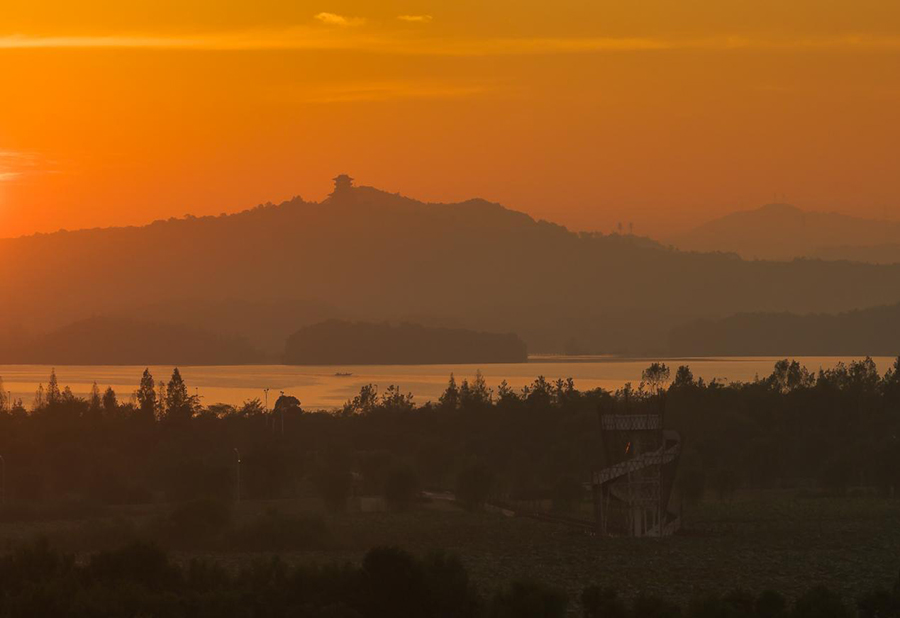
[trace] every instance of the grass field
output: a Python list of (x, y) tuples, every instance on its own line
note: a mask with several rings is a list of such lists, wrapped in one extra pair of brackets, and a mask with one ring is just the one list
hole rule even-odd
[[(481, 587), (487, 591), (514, 578), (533, 578), (560, 586), (575, 602), (584, 586), (594, 583), (613, 586), (629, 597), (641, 591), (663, 595), (684, 604), (697, 595), (740, 588), (758, 592), (771, 587), (792, 598), (815, 585), (823, 583), (851, 599), (877, 585), (893, 585), (900, 569), (900, 501), (877, 498), (803, 497), (792, 492), (740, 494), (729, 502), (707, 501), (686, 511), (684, 533), (668, 539), (600, 539), (561, 525), (491, 514), (467, 512), (441, 501), (405, 513), (351, 513), (324, 516), (337, 542), (332, 549), (282, 553), (288, 562), (358, 561), (368, 548), (379, 545), (399, 545), (419, 554), (440, 548), (459, 554)], [(115, 514), (115, 519), (0, 523), (0, 547), (7, 547), (41, 534), (80, 552), (115, 542), (118, 533), (124, 537), (163, 508), (127, 508)], [(284, 501), (275, 503), (243, 502), (235, 515), (240, 520), (251, 520), (273, 506), (286, 513), (320, 509), (313, 501)], [(265, 556), (261, 553), (217, 551), (178, 551), (177, 558), (206, 557), (233, 566)]]

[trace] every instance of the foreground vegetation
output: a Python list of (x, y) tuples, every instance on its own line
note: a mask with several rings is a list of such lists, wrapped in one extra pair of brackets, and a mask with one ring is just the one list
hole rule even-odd
[(276, 555), (293, 567), (332, 563), (360, 565), (370, 547), (400, 546), (421, 557), (445, 550), (458, 556), (481, 591), (489, 598), (506, 583), (519, 580), (538, 581), (565, 592), (575, 612), (582, 589), (594, 585), (615, 588), (625, 600), (644, 595), (663, 597), (685, 608), (698, 597), (721, 596), (737, 588), (759, 592), (775, 588), (791, 602), (816, 585), (825, 585), (849, 604), (872, 588), (892, 585), (900, 568), (900, 501), (871, 496), (837, 497), (802, 491), (738, 492), (730, 501), (711, 497), (685, 510), (683, 534), (665, 539), (602, 539), (558, 523), (468, 510), (443, 500), (422, 501), (403, 511), (333, 513), (319, 498), (243, 502), (237, 505), (203, 499), (182, 504), (103, 507), (92, 505), (45, 505), (42, 519), (0, 521), (0, 549), (27, 545), (40, 536), (48, 538), (52, 546), (83, 559), (90, 553), (138, 543), (162, 546), (184, 568), (195, 558), (212, 561), (233, 573)]
[(139, 542), (114, 550), (102, 551), (79, 561), (41, 541), (0, 556), (0, 617), (35, 616), (79, 617), (134, 616), (225, 616), (433, 617), (560, 618), (568, 612), (591, 618), (710, 618), (714, 617), (763, 618), (885, 618), (900, 616), (900, 581), (891, 586), (873, 586), (850, 603), (826, 586), (812, 585), (792, 602), (773, 589), (754, 593), (740, 587), (723, 594), (696, 594), (685, 606), (668, 597), (643, 592), (629, 600), (622, 597), (614, 586), (593, 584), (582, 589), (575, 599), (559, 588), (535, 579), (516, 579), (487, 590), (474, 581), (460, 558), (437, 550), (419, 558), (394, 546), (369, 550), (359, 563), (290, 564), (279, 558), (259, 558), (231, 571), (218, 563), (194, 558), (185, 564), (176, 562), (156, 546)]
[[(28, 412), (20, 402), (8, 402), (0, 420), (0, 449), (6, 472), (6, 499), (0, 508), (0, 548), (7, 548), (4, 559), (69, 566), (59, 574), (33, 580), (80, 601), (66, 606), (71, 615), (125, 615), (139, 601), (153, 615), (223, 615), (220, 602), (242, 615), (376, 615), (364, 597), (367, 553), (373, 547), (403, 547), (414, 555), (388, 551), (416, 581), (426, 581), (433, 554), (449, 550), (472, 590), (471, 614), (415, 606), (416, 615), (527, 615), (517, 603), (571, 614), (627, 616), (678, 615), (754, 615), (891, 616), (895, 609), (868, 610), (872, 603), (888, 603), (898, 570), (900, 507), (895, 490), (900, 474), (900, 395), (898, 365), (880, 377), (869, 360), (814, 375), (785, 360), (768, 377), (744, 384), (702, 383), (685, 368), (648, 367), (642, 384), (615, 392), (577, 390), (572, 382), (537, 380), (522, 392), (488, 389), (482, 380), (451, 382), (439, 402), (417, 405), (398, 389), (366, 387), (338, 413), (306, 412), (287, 396), (270, 413), (257, 401), (238, 407), (200, 404), (176, 373), (162, 388), (147, 371), (133, 397), (123, 404), (111, 389), (81, 400), (51, 380)], [(484, 504), (522, 504), (584, 518), (591, 507), (583, 482), (600, 461), (597, 410), (602, 406), (655, 406), (665, 396), (667, 422), (686, 438), (676, 493), (684, 496), (684, 534), (666, 539), (600, 539), (565, 525), (484, 512)], [(94, 571), (94, 560), (129, 560), (134, 551), (173, 576), (167, 588), (129, 580), (114, 586)], [(0, 595), (21, 608), (46, 596), (23, 584)], [(785, 598), (785, 613), (761, 614), (757, 602), (768, 588)], [(255, 613), (246, 608), (258, 594), (285, 603)], [(229, 584), (203, 588), (196, 575), (208, 571)], [(823, 586), (810, 596), (828, 607), (804, 615), (807, 591)], [(49, 547), (28, 545), (37, 536), (49, 538)], [(322, 573), (341, 574), (330, 589)], [(305, 597), (308, 588), (337, 596)], [(604, 604), (601, 613), (590, 614), (591, 602)], [(23, 609), (6, 615), (30, 615)]]

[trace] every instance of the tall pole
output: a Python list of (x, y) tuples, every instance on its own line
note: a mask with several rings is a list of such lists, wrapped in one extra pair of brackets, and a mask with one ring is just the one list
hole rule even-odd
[(241, 499), (241, 495), (240, 470), (241, 460), (239, 450), (236, 448), (233, 449), (236, 459), (236, 471), (235, 494), (235, 501), (239, 503)]

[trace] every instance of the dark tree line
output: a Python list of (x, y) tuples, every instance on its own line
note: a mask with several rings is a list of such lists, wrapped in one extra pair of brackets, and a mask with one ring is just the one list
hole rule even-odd
[[(258, 561), (234, 573), (214, 563), (195, 560), (181, 567), (153, 544), (136, 543), (117, 550), (100, 552), (80, 561), (49, 546), (45, 541), (0, 556), (0, 617), (49, 616), (64, 618), (137, 616), (198, 617), (242, 617), (246, 616), (332, 618), (562, 618), (571, 604), (565, 592), (537, 581), (513, 581), (503, 585), (498, 583), (493, 591), (481, 589), (472, 582), (467, 569), (456, 556), (438, 552), (419, 558), (393, 546), (371, 549), (359, 565), (290, 566), (278, 558)], [(855, 609), (827, 587), (813, 587), (790, 605), (782, 595), (772, 590), (756, 595), (743, 590), (698, 598), (683, 608), (663, 597), (641, 594), (629, 602), (618, 595), (617, 590), (594, 585), (582, 591), (579, 614), (587, 618), (849, 618), (897, 618), (900, 614), (900, 586), (874, 589), (857, 598)]]
[(0, 415), (0, 453), (6, 460), (8, 498), (33, 502), (71, 495), (106, 503), (178, 501), (209, 495), (225, 499), (234, 498), (235, 448), (241, 455), (241, 491), (246, 498), (278, 498), (315, 490), (337, 509), (351, 492), (387, 495), (400, 508), (421, 488), (457, 491), (459, 498), (475, 507), (494, 496), (512, 499), (551, 499), (560, 506), (582, 498), (580, 487), (600, 464), (597, 411), (603, 402), (636, 402), (666, 393), (666, 425), (680, 431), (686, 441), (678, 481), (688, 501), (710, 493), (726, 498), (740, 487), (765, 488), (803, 485), (833, 492), (861, 489), (892, 495), (900, 479), (900, 360), (882, 377), (869, 359), (813, 374), (795, 362), (779, 361), (771, 375), (745, 384), (696, 381), (687, 367), (650, 366), (637, 388), (629, 385), (618, 391), (579, 391), (572, 380), (546, 381), (542, 376), (520, 391), (503, 384), (493, 391), (480, 376), (459, 382), (453, 376), (439, 401), (420, 404), (394, 386), (382, 392), (370, 384), (337, 412), (308, 412), (289, 397), (271, 414), (256, 399), (238, 407), (221, 404), (201, 405), (176, 371), (164, 385), (145, 372), (134, 395), (123, 402), (112, 390), (96, 387), (88, 398), (76, 397), (53, 377), (38, 393), (31, 412), (17, 401)]

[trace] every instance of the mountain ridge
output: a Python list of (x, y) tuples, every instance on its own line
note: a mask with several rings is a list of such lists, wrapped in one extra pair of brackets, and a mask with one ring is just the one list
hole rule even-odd
[(163, 307), (167, 324), (216, 325), (217, 331), (247, 338), (254, 347), (269, 347), (312, 320), (398, 321), (414, 315), (428, 324), (488, 332), (516, 332), (535, 353), (560, 351), (570, 342), (591, 353), (652, 353), (666, 350), (669, 329), (695, 319), (720, 317), (743, 311), (837, 312), (900, 301), (900, 267), (811, 260), (749, 262), (730, 255), (682, 252), (639, 237), (577, 232), (477, 198), (454, 204), (431, 204), (368, 187), (350, 187), (316, 203), (297, 198), (219, 217), (187, 217), (135, 227), (68, 232), (0, 241), (0, 277), (12, 293), (0, 307), (0, 323), (42, 333), (93, 315), (134, 315), (154, 320), (153, 307)]
[(882, 263), (900, 263), (900, 222), (864, 218), (833, 212), (807, 211), (786, 203), (771, 203), (755, 209), (738, 211), (701, 224), (686, 232), (667, 238), (667, 242), (682, 250), (734, 252), (745, 259), (789, 260), (799, 258), (864, 261), (861, 256)]

